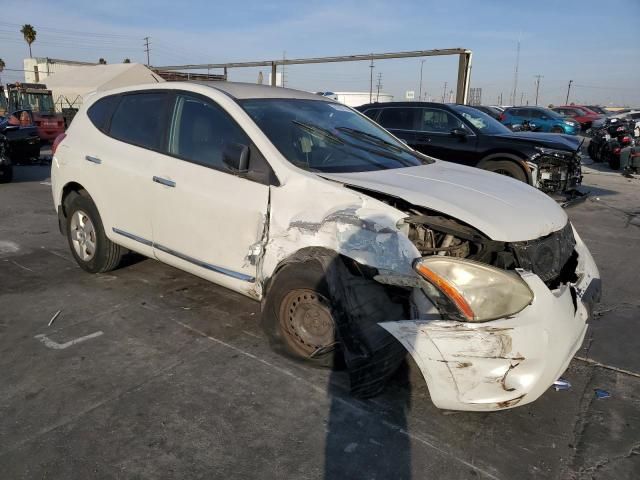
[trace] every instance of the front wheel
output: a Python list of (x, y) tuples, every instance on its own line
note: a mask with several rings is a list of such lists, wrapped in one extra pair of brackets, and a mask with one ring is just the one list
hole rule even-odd
[(559, 134), (565, 133), (563, 128), (559, 126), (555, 126), (550, 130), (552, 134), (553, 133), (561, 133)]
[(103, 273), (116, 269), (124, 253), (124, 249), (111, 241), (106, 237), (100, 215), (93, 201), (85, 194), (75, 194), (68, 204), (67, 211), (67, 237), (72, 254), (80, 267), (91, 273)]
[(336, 323), (332, 312), (330, 298), (323, 269), (318, 261), (311, 260), (299, 265), (286, 265), (274, 275), (270, 283), (263, 313), (263, 325), (274, 348), (291, 357), (306, 361), (315, 366), (326, 367), (334, 366), (338, 348), (336, 337)]
[(492, 161), (486, 164), (485, 169), (489, 171), (510, 177), (523, 182), (527, 183), (527, 178), (525, 173), (523, 169), (517, 164), (513, 161), (507, 160), (501, 160), (497, 161)]

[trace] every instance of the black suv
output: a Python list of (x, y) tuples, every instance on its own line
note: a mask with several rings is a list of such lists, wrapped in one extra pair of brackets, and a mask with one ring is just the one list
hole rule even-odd
[(547, 193), (571, 193), (581, 182), (580, 144), (577, 138), (564, 135), (529, 132), (514, 132), (486, 114), (472, 107), (464, 105), (417, 102), (391, 102), (370, 104), (357, 107), (360, 111), (404, 141), (414, 149), (435, 158), (476, 167), (506, 175), (530, 184)]

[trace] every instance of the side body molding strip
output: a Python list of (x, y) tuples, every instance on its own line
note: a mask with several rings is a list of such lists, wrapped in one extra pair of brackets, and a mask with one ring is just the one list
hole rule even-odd
[(148, 246), (152, 247), (176, 257), (205, 269), (232, 277), (245, 282), (255, 282), (255, 277), (254, 277), (238, 272), (204, 262), (166, 247), (125, 231), (115, 228), (112, 228), (113, 232)]

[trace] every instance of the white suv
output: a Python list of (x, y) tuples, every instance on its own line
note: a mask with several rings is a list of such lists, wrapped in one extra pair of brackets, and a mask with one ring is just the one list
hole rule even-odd
[(129, 249), (262, 301), (262, 323), (274, 346), (287, 354), (326, 366), (337, 360), (347, 365), (353, 394), (368, 396), (377, 394), (409, 350), (422, 372), (436, 406), (447, 409), (497, 410), (534, 401), (562, 374), (584, 338), (591, 307), (600, 297), (600, 275), (590, 254), (559, 206), (544, 194), (527, 185), (507, 177), (429, 158), (416, 152), (360, 113), (325, 97), (282, 88), (221, 82), (208, 84), (168, 83), (115, 90), (88, 97), (64, 138), (56, 142), (52, 170), (52, 188), (61, 228), (80, 267), (92, 273), (111, 271)]

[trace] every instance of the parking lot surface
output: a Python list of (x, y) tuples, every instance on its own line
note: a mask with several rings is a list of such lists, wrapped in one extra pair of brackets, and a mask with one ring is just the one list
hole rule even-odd
[[(592, 191), (587, 200), (568, 209), (569, 215), (594, 256), (603, 278), (603, 299), (596, 311), (584, 344), (564, 376), (573, 386), (564, 392), (551, 389), (533, 404), (497, 413), (446, 412), (435, 408), (417, 368), (410, 362), (398, 372), (382, 396), (364, 402), (350, 397), (345, 373), (310, 368), (273, 353), (258, 324), (259, 305), (249, 299), (152, 260), (132, 257), (124, 267), (103, 275), (88, 275), (74, 263), (65, 238), (59, 234), (51, 197), (48, 166), (17, 166), (14, 183), (0, 186), (0, 468), (1, 478), (186, 478), (405, 479), (640, 478), (640, 356), (638, 275), (640, 252), (640, 178), (628, 179), (599, 165), (585, 168), (585, 189)], [(597, 398), (596, 388), (609, 392), (609, 398)]]

